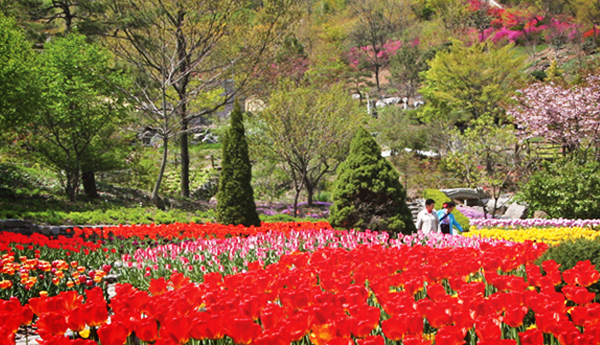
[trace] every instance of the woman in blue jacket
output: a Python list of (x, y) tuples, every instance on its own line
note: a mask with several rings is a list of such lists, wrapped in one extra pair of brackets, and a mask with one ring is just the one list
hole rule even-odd
[(452, 214), (452, 212), (456, 206), (454, 202), (448, 202), (443, 204), (443, 209), (439, 210), (437, 214), (439, 219), (440, 229), (441, 233), (448, 234), (456, 235), (458, 233), (452, 228), (456, 228), (458, 231), (463, 232), (463, 230), (461, 226), (456, 220)]

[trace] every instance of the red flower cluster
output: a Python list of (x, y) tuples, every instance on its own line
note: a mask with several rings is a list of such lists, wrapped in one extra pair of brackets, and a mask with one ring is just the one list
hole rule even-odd
[(50, 249), (59, 249), (72, 251), (77, 253), (83, 250), (97, 251), (101, 246), (101, 244), (88, 241), (78, 237), (70, 238), (63, 236), (59, 236), (55, 240), (44, 235), (37, 233), (28, 236), (17, 233), (7, 232), (0, 232), (0, 252), (4, 251), (9, 252), (15, 250), (24, 250), (26, 245), (30, 250), (34, 247), (46, 247)]

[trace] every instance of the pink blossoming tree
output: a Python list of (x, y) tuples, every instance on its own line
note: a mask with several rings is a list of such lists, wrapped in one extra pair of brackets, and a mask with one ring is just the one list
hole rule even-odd
[(519, 105), (509, 110), (508, 114), (512, 115), (521, 130), (521, 135), (525, 138), (542, 137), (550, 142), (561, 146), (564, 154), (572, 153), (579, 149), (587, 150), (591, 148), (597, 149), (600, 141), (600, 109), (599, 105), (600, 99), (600, 77), (594, 76), (588, 76), (582, 85), (577, 85), (569, 87), (553, 83), (536, 83), (523, 90), (517, 98)]

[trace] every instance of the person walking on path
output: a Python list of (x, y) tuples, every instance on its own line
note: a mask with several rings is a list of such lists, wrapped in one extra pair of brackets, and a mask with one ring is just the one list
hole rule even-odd
[(418, 213), (416, 225), (416, 229), (426, 234), (431, 233), (439, 233), (439, 222), (437, 212), (434, 210), (435, 202), (433, 199), (427, 199), (425, 203), (425, 208)]
[(455, 227), (458, 231), (463, 232), (463, 230), (461, 226), (456, 220), (452, 213), (455, 207), (455, 203), (450, 201), (443, 204), (443, 209), (438, 211), (437, 214), (438, 216), (440, 229), (442, 233), (455, 235), (458, 233), (454, 229)]

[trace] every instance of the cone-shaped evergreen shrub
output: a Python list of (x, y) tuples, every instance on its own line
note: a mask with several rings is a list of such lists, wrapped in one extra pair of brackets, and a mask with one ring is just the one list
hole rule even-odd
[(386, 159), (381, 156), (381, 149), (372, 136), (365, 129), (361, 127), (352, 141), (349, 155), (345, 161), (339, 166), (333, 192), (333, 204), (330, 209), (330, 223), (335, 227), (369, 229), (379, 231), (386, 231), (392, 234), (403, 233), (408, 234), (416, 230), (413, 222), (412, 215), (406, 203), (406, 193), (399, 180), (399, 175), (395, 169)]
[(248, 145), (246, 140), (243, 122), (243, 116), (239, 105), (237, 101), (231, 114), (231, 126), (226, 133), (223, 140), (223, 146), (222, 169), (219, 181), (219, 190), (217, 196), (217, 217), (219, 222), (223, 224), (232, 224), (236, 225), (241, 224), (245, 226), (260, 226), (260, 220), (257, 212), (253, 194), (253, 189), (251, 185), (251, 166), (248, 154)]

